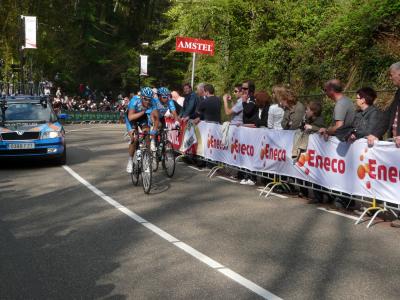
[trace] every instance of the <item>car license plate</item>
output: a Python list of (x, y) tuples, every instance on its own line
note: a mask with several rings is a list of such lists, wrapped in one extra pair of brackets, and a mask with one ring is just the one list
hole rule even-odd
[(35, 148), (35, 144), (33, 143), (19, 143), (17, 144), (8, 144), (8, 149), (33, 149)]

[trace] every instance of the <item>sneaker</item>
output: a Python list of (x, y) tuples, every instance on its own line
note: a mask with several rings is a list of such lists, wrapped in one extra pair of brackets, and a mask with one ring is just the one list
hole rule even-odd
[(152, 140), (151, 139), (150, 146), (151, 151), (155, 152), (157, 149), (155, 143), (155, 142), (156, 141)]
[(133, 169), (133, 160), (131, 159), (129, 159), (128, 162), (126, 169), (127, 173), (132, 173)]
[(255, 182), (250, 179), (248, 179), (246, 183), (248, 185), (255, 185)]
[(247, 184), (247, 179), (242, 179), (240, 182), (240, 184), (244, 184), (243, 185)]

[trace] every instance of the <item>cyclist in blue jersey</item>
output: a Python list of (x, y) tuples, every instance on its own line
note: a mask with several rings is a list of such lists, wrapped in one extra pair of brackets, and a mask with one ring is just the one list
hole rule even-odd
[(159, 113), (160, 125), (162, 128), (166, 128), (165, 119), (166, 112), (169, 111), (173, 118), (174, 118), (175, 122), (174, 126), (176, 127), (179, 126), (180, 119), (176, 111), (175, 107), (174, 102), (171, 97), (171, 94), (168, 88), (164, 87), (160, 87), (158, 90), (158, 99), (156, 99), (156, 106)]
[(132, 172), (133, 164), (133, 157), (136, 150), (135, 148), (136, 144), (137, 135), (135, 133), (139, 128), (145, 132), (150, 132), (151, 138), (151, 144), (150, 146), (152, 151), (156, 151), (154, 136), (157, 132), (157, 128), (159, 127), (159, 118), (158, 111), (156, 107), (157, 104), (155, 99), (153, 97), (153, 91), (148, 87), (143, 87), (140, 92), (140, 96), (135, 96), (130, 100), (126, 117), (126, 124), (129, 136), (130, 136), (131, 140), (128, 151), (129, 155), (127, 167), (127, 172), (130, 173)]

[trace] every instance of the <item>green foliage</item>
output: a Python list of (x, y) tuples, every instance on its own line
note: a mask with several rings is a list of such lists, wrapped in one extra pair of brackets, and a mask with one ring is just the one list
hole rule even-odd
[[(164, 37), (160, 42), (172, 39), (178, 35), (215, 39), (216, 45), (216, 53), (214, 57), (201, 57), (197, 69), (197, 81), (208, 81), (215, 84), (220, 93), (237, 82), (250, 78), (256, 81), (257, 88), (264, 89), (279, 83), (290, 83), (300, 94), (311, 94), (319, 91), (325, 80), (336, 77), (347, 83), (347, 88), (352, 89), (367, 84), (380, 87), (388, 85), (388, 80), (381, 75), (386, 72), (389, 65), (400, 58), (400, 36), (398, 26), (400, 22), (400, 5), (399, 1), (383, 0), (351, 0), (347, 1), (319, 0), (294, 1), (290, 0), (261, 1), (254, 0), (206, 0), (186, 2), (176, 0), (166, 14), (170, 21), (170, 27), (164, 31)], [(387, 37), (391, 37), (396, 50), (387, 51), (389, 47), (384, 47)]]
[[(8, 80), (11, 75), (11, 64), (20, 62), (22, 58), (19, 49), (22, 44), (20, 33), (20, 15), (36, 15), (38, 19), (38, 50), (24, 50), (26, 78), (53, 80), (58, 72), (60, 80), (56, 83), (74, 92), (79, 83), (84, 83), (99, 90), (116, 90), (123, 89), (127, 92), (137, 89), (139, 53), (149, 55), (149, 77), (141, 79), (143, 84), (167, 85), (175, 89), (182, 83), (190, 80), (191, 54), (174, 52), (176, 36), (186, 36), (215, 40), (215, 56), (198, 55), (195, 82), (213, 82), (219, 94), (229, 89), (236, 83), (248, 79), (253, 79), (258, 89), (270, 89), (274, 84), (289, 83), (300, 94), (318, 94), (325, 80), (335, 77), (342, 79), (347, 85), (347, 89), (355, 89), (363, 84), (379, 88), (392, 86), (387, 77), (387, 69), (390, 64), (400, 59), (400, 2), (391, 0), (306, 0), (302, 1), (284, 0), (119, 0), (107, 1), (85, 0), (2, 0), (0, 7), (0, 55), (7, 63), (1, 74)], [(150, 48), (141, 47), (142, 42), (150, 42)]]

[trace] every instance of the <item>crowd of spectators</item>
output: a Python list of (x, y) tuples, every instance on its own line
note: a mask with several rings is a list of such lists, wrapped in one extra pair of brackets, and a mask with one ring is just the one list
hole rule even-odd
[[(307, 147), (309, 134), (320, 134), (327, 140), (332, 136), (336, 136), (340, 141), (351, 143), (360, 138), (366, 138), (371, 148), (377, 140), (382, 140), (384, 136), (392, 138), (396, 146), (400, 148), (400, 61), (390, 66), (389, 70), (390, 78), (397, 90), (392, 103), (384, 110), (379, 109), (373, 104), (378, 95), (372, 87), (363, 87), (357, 90), (355, 102), (344, 94), (344, 86), (340, 80), (334, 79), (327, 81), (323, 88), (326, 96), (334, 102), (332, 124), (325, 124), (322, 114), (322, 103), (315, 101), (304, 103), (300, 102), (297, 96), (289, 86), (279, 85), (273, 87), (271, 95), (266, 90), (257, 90), (253, 81), (248, 80), (234, 86), (233, 95), (227, 94), (223, 95), (222, 100), (214, 94), (214, 87), (210, 84), (201, 83), (197, 85), (196, 94), (188, 83), (183, 86), (185, 100), (182, 107), (181, 116), (184, 120), (192, 119), (196, 122), (204, 121), (221, 123), (221, 106), (226, 116), (231, 119), (230, 125), (244, 126), (255, 128), (267, 128), (281, 130), (296, 130), (294, 148), (292, 152), (292, 157), (295, 161)], [(322, 193), (315, 192), (309, 203), (329, 201), (341, 208), (348, 207), (349, 203), (338, 197), (334, 198)], [(243, 184), (254, 184), (255, 177), (244, 176), (241, 182)], [(400, 227), (400, 222), (396, 219), (391, 226)], [(302, 194), (307, 196), (307, 191), (301, 190)]]

